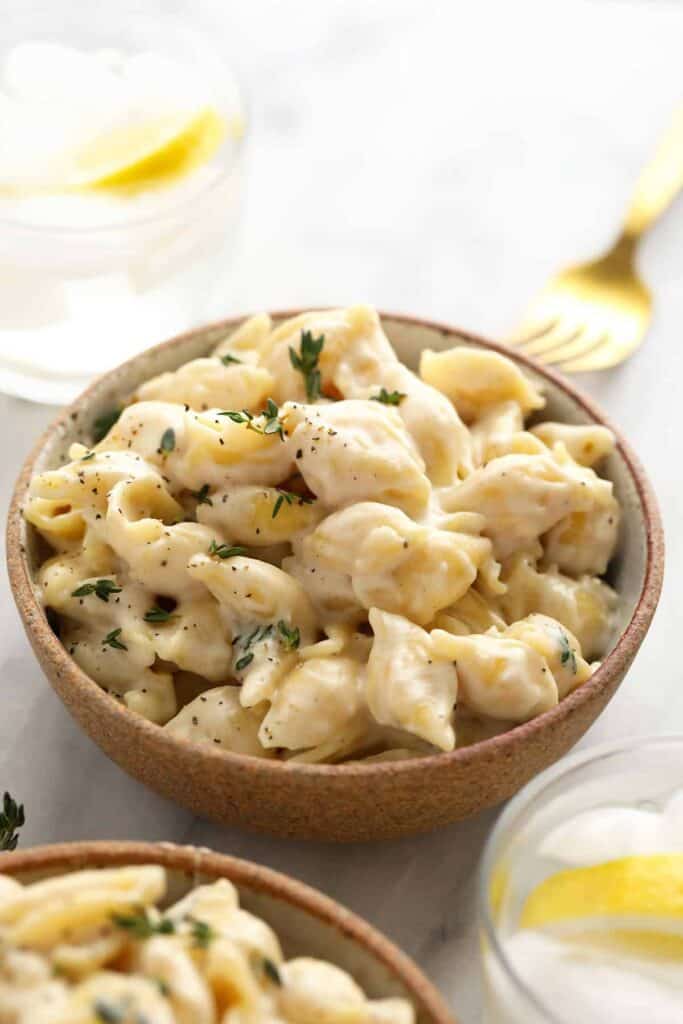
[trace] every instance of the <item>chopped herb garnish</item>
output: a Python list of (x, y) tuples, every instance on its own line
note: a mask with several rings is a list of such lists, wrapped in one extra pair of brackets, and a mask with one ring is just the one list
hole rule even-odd
[(225, 543), (217, 544), (215, 540), (212, 540), (209, 550), (209, 554), (214, 555), (223, 560), (236, 556), (246, 555), (247, 549), (241, 546), (230, 546)]
[(175, 449), (176, 440), (175, 435), (175, 431), (169, 427), (164, 432), (161, 438), (159, 451), (162, 453), (167, 454), (171, 452)]
[(306, 496), (286, 491), (280, 488), (277, 488), (278, 497), (274, 504), (271, 518), (275, 518), (278, 514), (284, 502), (291, 506), (295, 502), (301, 505), (314, 503), (315, 498), (311, 496)]
[(107, 1000), (98, 997), (94, 1002), (93, 1007), (94, 1013), (98, 1020), (106, 1024), (123, 1024), (125, 1017), (125, 1011)]
[(265, 435), (278, 434), (283, 442), (285, 438), (284, 427), (279, 418), (279, 409), (275, 402), (269, 398), (263, 411), (259, 415), (265, 418), (263, 424), (256, 423), (254, 415), (244, 408), (241, 412), (235, 411), (220, 411), (218, 415), (227, 417), (232, 421), (239, 424), (246, 424), (247, 428), (255, 432)]
[(318, 368), (318, 360), (324, 345), (324, 334), (315, 339), (310, 331), (301, 330), (300, 352), (298, 353), (290, 345), (289, 352), (291, 365), (303, 375), (308, 402), (314, 402), (320, 397), (321, 387), (321, 374)]
[(253, 661), (254, 657), (253, 652), (249, 652), (238, 660), (235, 665), (235, 670), (240, 671), (248, 666)]
[(122, 630), (120, 627), (107, 634), (103, 641), (103, 646), (109, 646), (116, 649), (127, 651), (128, 649), (126, 645), (119, 640)]
[(576, 674), (577, 670), (577, 662), (575, 652), (571, 646), (568, 635), (564, 631), (560, 631), (561, 662), (562, 666), (570, 662), (572, 674)]
[(93, 430), (93, 439), (95, 443), (99, 443), (104, 438), (119, 419), (123, 410), (121, 407), (110, 410), (104, 413), (94, 421)]
[(17, 832), (25, 823), (24, 807), (13, 799), (7, 791), (3, 794), (2, 809), (0, 816), (0, 850), (9, 851), (16, 849), (18, 838)]
[(174, 617), (171, 612), (156, 605), (153, 605), (144, 615), (144, 621), (151, 623), (162, 623), (167, 622)]
[(88, 461), (95, 457), (95, 451), (89, 451), (86, 455), (82, 457), (80, 461)]
[(175, 924), (171, 919), (162, 917), (156, 920), (150, 916), (147, 910), (143, 908), (137, 912), (129, 915), (116, 913), (112, 914), (111, 921), (119, 928), (126, 931), (136, 939), (144, 940), (155, 934), (171, 934), (175, 932)]
[(282, 987), (283, 982), (277, 965), (268, 957), (264, 957), (262, 963), (264, 973), (269, 980), (274, 984), (280, 987)]
[(196, 945), (201, 948), (206, 949), (211, 941), (216, 937), (216, 933), (208, 923), (197, 919), (188, 918), (191, 922), (191, 933)]
[(279, 620), (277, 626), (280, 640), (285, 648), (290, 651), (299, 647), (300, 641), (300, 631), (298, 627), (288, 627), (284, 620)]
[(122, 593), (122, 588), (117, 586), (114, 580), (106, 579), (98, 579), (95, 583), (85, 583), (71, 593), (71, 597), (85, 597), (94, 594), (101, 600), (107, 603), (111, 594)]
[(401, 393), (395, 390), (389, 393), (383, 386), (378, 394), (370, 396), (370, 399), (387, 405), (399, 405), (402, 400), (406, 397), (405, 393)]
[(228, 365), (233, 363), (237, 364), (241, 364), (242, 360), (238, 358), (233, 355), (228, 353), (220, 357), (221, 362), (225, 365)]
[(209, 496), (209, 484), (205, 484), (197, 491), (190, 491), (191, 495), (195, 498), (198, 504), (206, 504), (212, 507), (213, 503), (212, 500)]
[(162, 996), (169, 997), (171, 993), (171, 989), (168, 983), (164, 979), (160, 978), (155, 978), (154, 980), (156, 983)]

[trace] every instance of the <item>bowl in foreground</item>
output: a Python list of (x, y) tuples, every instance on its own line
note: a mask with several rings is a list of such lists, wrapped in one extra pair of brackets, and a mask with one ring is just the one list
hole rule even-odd
[[(27, 460), (15, 490), (8, 521), (8, 556), (11, 585), (28, 637), (48, 679), (76, 720), (107, 754), (131, 775), (203, 817), (286, 836), (344, 841), (393, 837), (427, 830), (463, 818), (502, 801), (568, 751), (601, 712), (624, 677), (649, 627), (661, 590), (664, 557), (662, 529), (656, 502), (639, 462), (617, 430), (617, 449), (607, 460), (605, 473), (613, 482), (624, 513), (618, 551), (609, 576), (620, 596), (620, 612), (609, 652), (593, 677), (550, 711), (506, 733), (449, 753), (388, 763), (333, 765), (298, 764), (248, 757), (175, 738), (113, 700), (74, 663), (50, 627), (32, 584), (40, 562), (39, 538), (20, 513), (31, 476), (65, 461), (70, 443), (89, 440), (92, 422), (151, 376), (208, 353), (240, 320), (230, 320), (198, 329), (145, 352), (96, 381), (45, 433)], [(609, 424), (599, 410), (561, 377), (506, 349), (447, 326), (403, 316), (382, 314), (383, 326), (403, 361), (414, 367), (423, 348), (442, 349), (463, 343), (508, 354), (544, 391), (548, 401), (543, 415), (566, 422)], [(273, 314), (276, 321), (299, 311)]]
[(140, 864), (157, 864), (167, 868), (168, 902), (174, 902), (196, 885), (227, 878), (238, 888), (241, 906), (266, 921), (278, 933), (286, 958), (305, 955), (327, 960), (350, 973), (370, 998), (401, 997), (409, 1000), (416, 1009), (416, 1024), (456, 1024), (441, 996), (411, 960), (383, 936), (360, 918), (321, 893), (289, 877), (250, 862), (196, 848), (163, 843), (121, 842), (78, 842), (33, 848), (4, 855), (0, 861), (0, 871), (24, 883), (78, 870)]

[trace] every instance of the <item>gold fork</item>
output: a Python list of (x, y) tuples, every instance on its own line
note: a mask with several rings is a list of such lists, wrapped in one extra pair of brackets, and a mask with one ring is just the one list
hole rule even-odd
[(650, 322), (652, 302), (650, 292), (635, 270), (634, 257), (638, 241), (672, 202), (683, 185), (683, 107), (681, 107), (650, 163), (646, 165), (637, 183), (621, 234), (608, 252), (597, 260), (568, 268), (552, 279), (531, 305), (520, 327), (507, 342), (544, 363), (558, 363), (565, 371), (586, 371), (608, 368), (626, 359), (642, 342)]

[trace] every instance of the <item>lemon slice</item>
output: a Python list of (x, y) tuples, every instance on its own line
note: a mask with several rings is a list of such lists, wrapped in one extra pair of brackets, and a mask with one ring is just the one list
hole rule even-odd
[(224, 119), (212, 108), (206, 108), (191, 115), (162, 117), (121, 127), (102, 136), (78, 151), (74, 156), (69, 177), (69, 187), (77, 189), (123, 188), (130, 189), (148, 188), (186, 174), (212, 157), (225, 137), (226, 127)]
[(628, 857), (589, 867), (561, 871), (544, 880), (531, 894), (523, 907), (520, 922), (522, 928), (551, 930), (577, 939), (602, 934), (604, 941), (650, 956), (663, 955), (683, 958), (683, 854), (659, 854)]

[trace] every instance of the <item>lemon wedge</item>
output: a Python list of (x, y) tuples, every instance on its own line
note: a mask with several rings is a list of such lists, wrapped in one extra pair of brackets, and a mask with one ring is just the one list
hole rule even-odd
[(683, 854), (657, 854), (627, 857), (588, 867), (565, 870), (548, 877), (529, 896), (523, 908), (520, 921), (521, 928), (551, 930), (578, 939), (596, 938), (600, 933), (606, 942), (649, 956), (662, 955), (683, 958)]
[(69, 176), (69, 187), (76, 189), (139, 189), (152, 187), (184, 175), (211, 159), (226, 135), (226, 121), (212, 108), (206, 108), (191, 115), (160, 117), (154, 120), (142, 121), (113, 130), (80, 149), (74, 156)]

